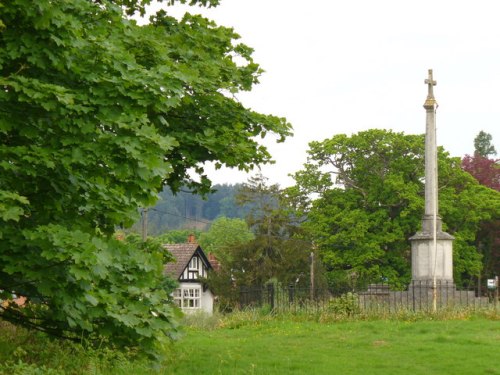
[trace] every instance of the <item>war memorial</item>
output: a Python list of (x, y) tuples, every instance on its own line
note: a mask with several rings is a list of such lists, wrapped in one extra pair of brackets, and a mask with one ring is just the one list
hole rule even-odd
[(383, 303), (395, 308), (400, 306), (416, 310), (427, 309), (457, 305), (474, 305), (485, 301), (475, 297), (475, 292), (458, 290), (453, 280), (453, 245), (454, 237), (442, 230), (442, 220), (439, 215), (437, 145), (436, 134), (436, 113), (438, 105), (434, 95), (434, 87), (438, 83), (434, 80), (432, 69), (429, 69), (425, 83), (428, 87), (427, 97), (423, 106), (426, 112), (425, 153), (425, 209), (420, 230), (409, 239), (411, 243), (411, 262), (412, 280), (406, 291), (391, 291), (388, 285), (371, 284), (366, 292), (360, 294), (360, 302), (365, 305), (370, 305)]

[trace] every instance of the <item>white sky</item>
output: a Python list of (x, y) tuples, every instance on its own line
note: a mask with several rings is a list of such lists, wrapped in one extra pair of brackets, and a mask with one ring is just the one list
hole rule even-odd
[[(437, 86), (433, 89), (439, 105), (437, 116), (437, 142), (455, 157), (474, 152), (473, 139), (482, 130), (492, 135), (495, 148), (500, 151), (500, 0), (433, 0), (408, 1), (394, 0), (354, 0), (346, 1), (324, 0), (223, 0), (218, 8), (181, 7), (167, 8), (170, 13), (179, 8), (188, 9), (192, 13), (202, 13), (220, 25), (234, 27), (244, 43), (255, 49), (254, 59), (266, 71), (253, 91), (238, 95), (243, 104), (259, 112), (284, 117), (293, 125), (295, 135), (283, 144), (266, 143), (277, 164), (262, 167), (262, 172), (273, 183), (278, 183), (283, 187), (294, 184), (287, 175), (303, 168), (309, 141), (321, 141), (336, 134), (350, 134), (373, 128), (390, 129), (408, 134), (425, 133), (425, 111), (422, 106), (428, 92), (424, 82), (429, 68), (433, 69)], [(208, 174), (214, 183), (228, 183), (245, 182), (250, 175), (238, 171), (219, 170)]]

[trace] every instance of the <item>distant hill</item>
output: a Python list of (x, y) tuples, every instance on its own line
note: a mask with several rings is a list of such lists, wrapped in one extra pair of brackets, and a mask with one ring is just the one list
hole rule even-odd
[[(217, 184), (212, 187), (217, 191), (207, 196), (204, 200), (201, 196), (190, 193), (185, 189), (174, 195), (169, 188), (165, 188), (160, 194), (160, 199), (154, 207), (150, 207), (148, 211), (148, 233), (151, 235), (158, 235), (167, 231), (177, 229), (191, 229), (205, 230), (209, 223), (217, 217), (224, 216), (230, 218), (244, 218), (249, 211), (249, 207), (241, 207), (236, 204), (235, 199), (235, 195), (242, 184)], [(141, 224), (137, 222), (131, 230), (139, 232)]]

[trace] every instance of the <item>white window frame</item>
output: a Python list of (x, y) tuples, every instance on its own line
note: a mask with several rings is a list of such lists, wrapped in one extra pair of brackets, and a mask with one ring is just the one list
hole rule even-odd
[(198, 271), (199, 269), (199, 258), (195, 256), (195, 257), (192, 258), (189, 263), (188, 268), (191, 271)]
[(176, 289), (173, 294), (174, 303), (182, 309), (188, 309), (190, 310), (201, 309), (201, 287), (182, 287)]

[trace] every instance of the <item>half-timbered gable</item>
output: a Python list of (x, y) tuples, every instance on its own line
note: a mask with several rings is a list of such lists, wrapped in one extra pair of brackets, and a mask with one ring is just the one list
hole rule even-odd
[(165, 266), (165, 273), (179, 282), (179, 286), (173, 293), (174, 302), (185, 312), (201, 309), (211, 314), (213, 307), (213, 295), (209, 289), (202, 283), (202, 279), (206, 278), (212, 267), (210, 262), (199, 245), (190, 237), (187, 243), (179, 244), (168, 244), (163, 246), (174, 256), (175, 260), (169, 263)]
[(211, 268), (210, 264), (208, 260), (205, 256), (200, 247), (198, 247), (180, 276), (178, 281), (192, 281), (197, 280), (200, 278), (206, 278), (208, 273), (209, 268)]

